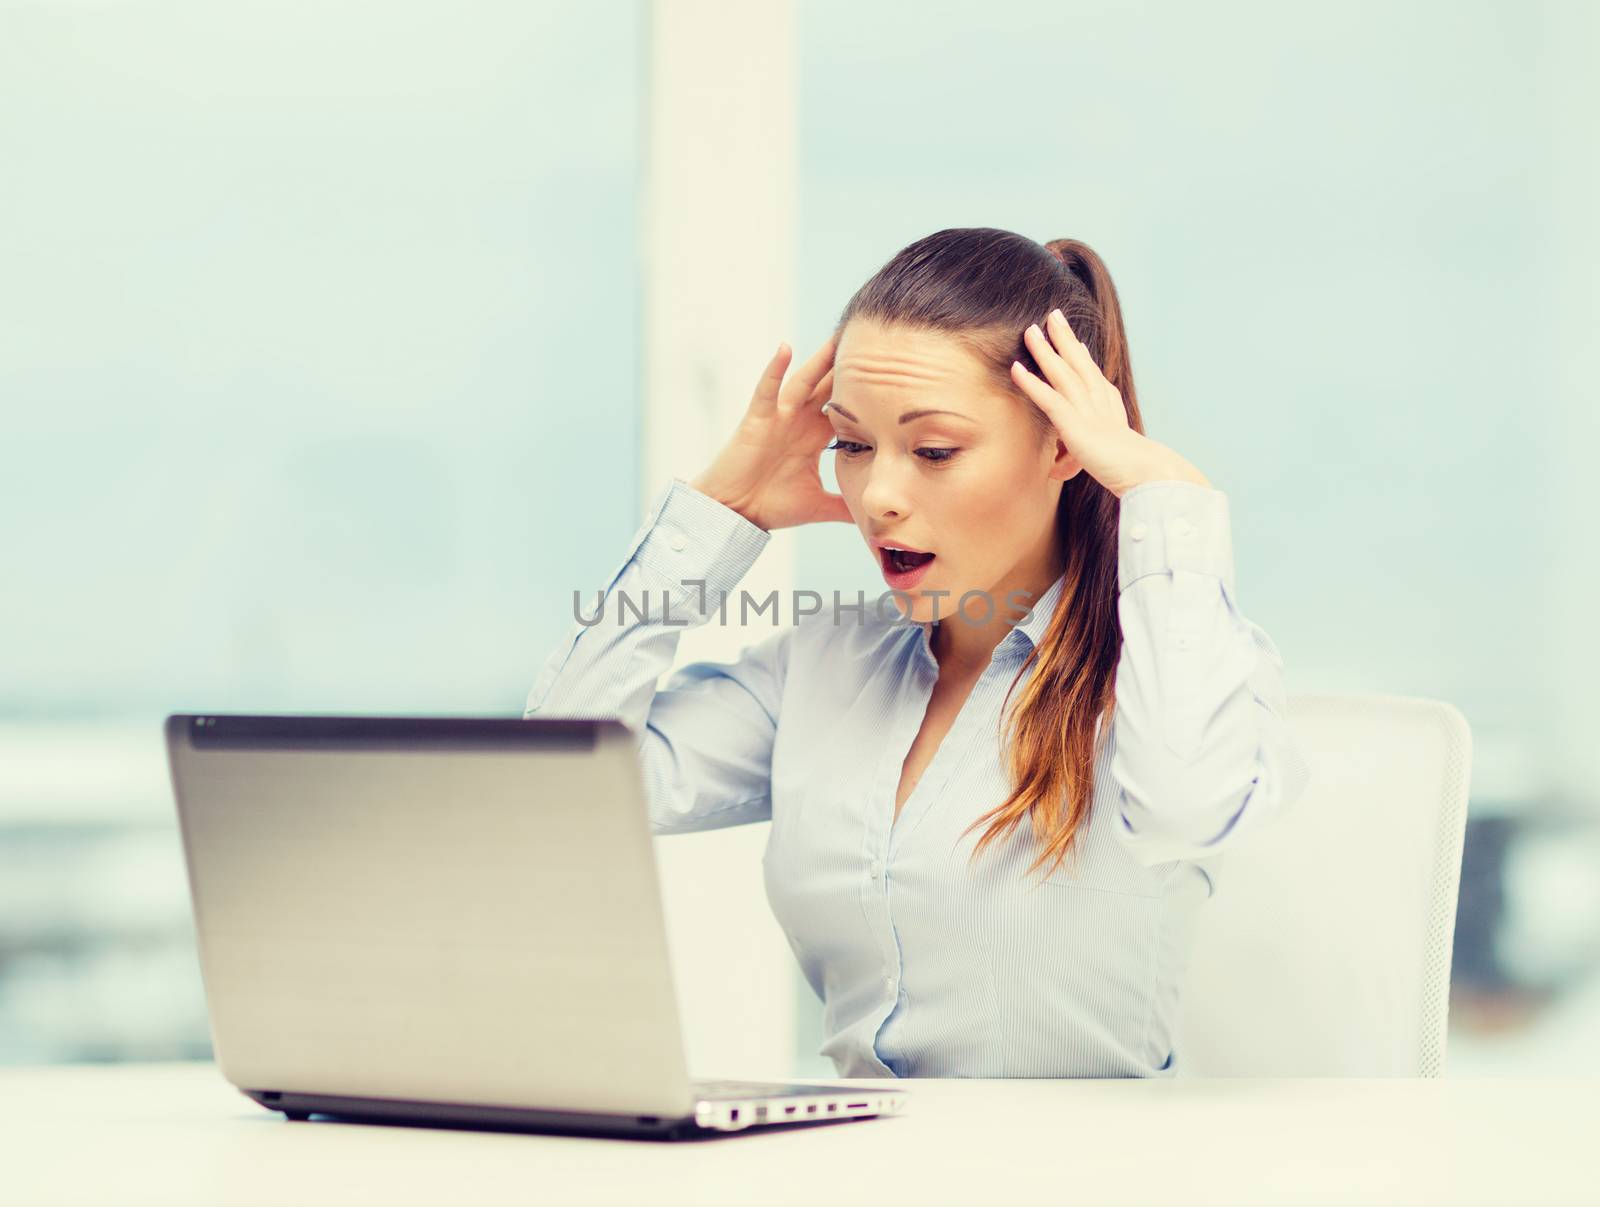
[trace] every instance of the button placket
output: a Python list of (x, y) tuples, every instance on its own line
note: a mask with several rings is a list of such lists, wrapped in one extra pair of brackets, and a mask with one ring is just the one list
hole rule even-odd
[[(892, 815), (877, 809), (870, 809), (864, 815), (864, 836), (867, 846), (869, 880), (861, 887), (865, 909), (884, 964), (892, 964), (896, 957), (897, 946), (884, 878), (885, 859), (874, 852), (886, 852), (891, 840)], [(914, 736), (911, 726), (917, 722), (910, 709), (900, 719), (902, 727), (895, 740), (885, 745), (882, 763), (873, 783), (872, 801), (887, 799), (892, 807), (894, 782), (898, 771), (892, 753), (903, 743), (908, 746)], [(883, 980), (886, 986), (893, 980), (887, 972)]]

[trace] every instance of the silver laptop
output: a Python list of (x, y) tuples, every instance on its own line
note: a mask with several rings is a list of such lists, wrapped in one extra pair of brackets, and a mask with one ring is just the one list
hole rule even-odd
[(318, 1115), (380, 1121), (658, 1138), (709, 1136), (760, 1126), (798, 1126), (899, 1113), (906, 1090), (691, 1079), (686, 1063), (636, 736), (617, 720), (174, 714), (164, 728), (189, 881), (215, 1059), (224, 1078), (256, 1102), (295, 1121)]

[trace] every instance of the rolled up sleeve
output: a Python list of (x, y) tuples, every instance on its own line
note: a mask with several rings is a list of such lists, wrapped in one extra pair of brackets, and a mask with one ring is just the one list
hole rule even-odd
[(1219, 490), (1183, 480), (1143, 483), (1122, 495), (1119, 525), (1119, 616), (1123, 639), (1115, 680), (1114, 746), (1110, 766), (1119, 790), (1118, 839), (1144, 864), (1210, 856), (1229, 847), (1241, 835), (1279, 816), (1304, 790), (1310, 774), (1302, 749), (1288, 724), (1283, 660), (1272, 638), (1240, 612), (1236, 600), (1228, 497)]

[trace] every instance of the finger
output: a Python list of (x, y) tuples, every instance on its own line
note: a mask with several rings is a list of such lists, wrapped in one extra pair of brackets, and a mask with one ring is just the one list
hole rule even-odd
[(816, 384), (800, 410), (808, 416), (817, 417), (826, 420), (828, 416), (827, 403), (831, 400), (834, 377), (833, 371), (830, 367)]
[(1024, 333), (1024, 341), (1051, 385), (1065, 397), (1087, 401), (1088, 391), (1087, 384), (1080, 376), (1078, 370), (1061, 356), (1046, 335), (1035, 324), (1029, 326)]
[(1011, 375), (1013, 380), (1031, 400), (1035, 402), (1051, 421), (1064, 442), (1068, 442), (1069, 428), (1075, 428), (1075, 422), (1063, 400), (1053, 388), (1030, 371), (1018, 361), (1014, 360), (1011, 365)]
[(813, 355), (797, 370), (784, 388), (785, 393), (792, 391), (792, 396), (799, 399), (808, 399), (823, 377), (832, 367), (837, 339), (837, 334), (831, 334)]
[(1057, 308), (1047, 315), (1046, 323), (1056, 348), (1060, 350), (1061, 354), (1087, 384), (1093, 387), (1105, 382), (1105, 378), (1086, 347), (1072, 331), (1062, 312)]
[(831, 366), (821, 380), (813, 390), (808, 401), (808, 406), (818, 407), (819, 413), (822, 405), (831, 399), (833, 380), (833, 370)]
[(795, 425), (797, 438), (808, 448), (814, 445), (819, 449), (836, 435), (835, 427), (824, 404), (813, 405), (809, 404), (795, 411), (790, 420)]
[(1098, 408), (1108, 420), (1121, 420), (1124, 425), (1127, 420), (1126, 411), (1118, 391), (1103, 374), (1085, 343), (1076, 337), (1062, 311), (1058, 307), (1047, 316), (1047, 324), (1050, 328), (1057, 347), (1061, 348), (1065, 357), (1088, 384), (1090, 405)]
[(770, 414), (775, 410), (784, 374), (788, 366), (792, 351), (786, 342), (780, 342), (777, 352), (767, 364), (757, 384), (749, 410), (753, 414)]

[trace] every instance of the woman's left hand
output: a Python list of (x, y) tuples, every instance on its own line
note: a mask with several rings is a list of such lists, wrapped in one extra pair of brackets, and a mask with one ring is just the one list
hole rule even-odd
[(1072, 332), (1059, 308), (1047, 315), (1048, 338), (1035, 323), (1024, 332), (1024, 342), (1047, 377), (1043, 381), (1016, 360), (1011, 365), (1012, 379), (1052, 422), (1068, 452), (1097, 480), (1119, 498), (1141, 482), (1178, 479), (1211, 485), (1200, 471), (1171, 449), (1131, 429), (1119, 390), (1104, 377), (1086, 347)]

